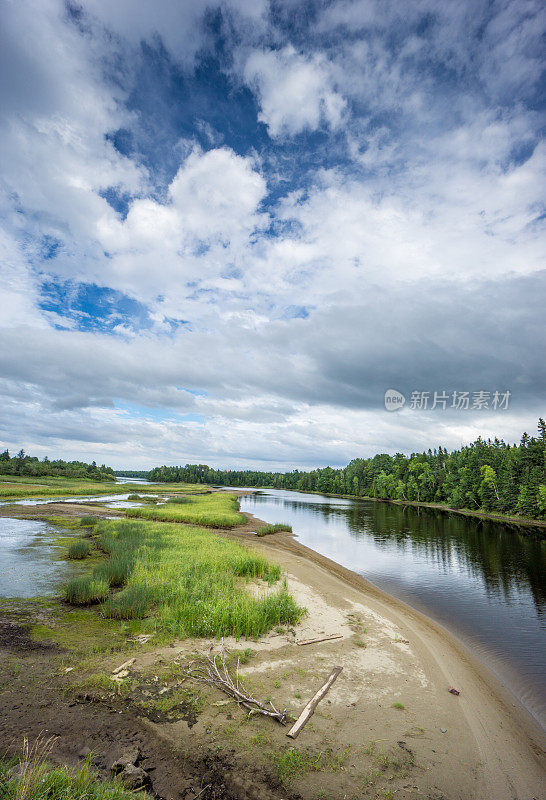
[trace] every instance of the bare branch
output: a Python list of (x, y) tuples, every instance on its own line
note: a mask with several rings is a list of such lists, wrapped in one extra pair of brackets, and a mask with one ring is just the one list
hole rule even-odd
[(240, 679), (239, 670), (239, 658), (237, 662), (235, 681), (231, 676), (226, 661), (227, 652), (222, 643), (221, 651), (213, 656), (209, 654), (189, 663), (183, 668), (186, 676), (196, 682), (215, 687), (235, 700), (238, 704), (248, 710), (250, 716), (254, 714), (261, 714), (272, 718), (284, 725), (287, 720), (287, 710), (279, 711), (270, 700), (267, 704), (262, 703), (253, 697), (245, 688)]

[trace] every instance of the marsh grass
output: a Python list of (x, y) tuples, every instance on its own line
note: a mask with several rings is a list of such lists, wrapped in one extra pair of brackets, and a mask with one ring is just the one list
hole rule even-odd
[(143, 494), (163, 492), (182, 494), (189, 492), (204, 492), (208, 489), (202, 485), (192, 484), (177, 484), (175, 488), (170, 484), (156, 484), (152, 485), (132, 484), (121, 484), (111, 481), (96, 482), (83, 479), (71, 479), (49, 476), (41, 477), (4, 475), (0, 475), (0, 499), (20, 499), (25, 498), (48, 499), (49, 497), (98, 495), (118, 493), (123, 494), (129, 492)]
[(266, 559), (235, 543), (214, 537), (208, 532), (195, 529), (182, 530), (176, 526), (140, 523), (116, 522), (108, 525), (117, 529), (117, 541), (102, 536), (104, 546), (118, 556), (130, 549), (136, 551), (134, 566), (125, 588), (103, 605), (103, 615), (119, 619), (138, 618), (153, 615), (160, 630), (172, 636), (259, 636), (281, 622), (294, 624), (302, 614), (284, 584), (277, 593), (255, 600), (245, 589), (243, 580), (259, 578), (273, 583), (280, 579), (280, 567), (269, 565)]
[(82, 559), (86, 558), (89, 554), (91, 550), (91, 545), (87, 540), (83, 539), (78, 539), (69, 545), (67, 553), (67, 558), (72, 559)]
[(274, 524), (268, 524), (263, 526), (257, 530), (256, 534), (261, 537), (278, 532), (284, 531), (287, 532), (292, 532), (292, 526), (288, 524), (280, 523)]
[(79, 520), (79, 525), (83, 527), (94, 527), (99, 521), (97, 517), (90, 515), (83, 515)]
[[(244, 584), (249, 580), (261, 579), (273, 584), (281, 579), (281, 567), (269, 563), (266, 558), (239, 544), (216, 536), (209, 531), (170, 524), (130, 520), (109, 520), (100, 522), (95, 530), (97, 546), (110, 557), (108, 561), (96, 567), (90, 577), (73, 579), (68, 585), (65, 597), (68, 602), (82, 604), (96, 602), (97, 591), (101, 593), (103, 617), (122, 620), (151, 618), (157, 632), (174, 637), (192, 636), (201, 637), (215, 636), (258, 637), (279, 624), (295, 624), (303, 613), (289, 593), (285, 581), (277, 591), (265, 597), (254, 598)], [(108, 596), (108, 587), (125, 587)]]
[(99, 576), (93, 574), (89, 575), (79, 576), (70, 580), (65, 589), (64, 600), (71, 605), (89, 605), (103, 601), (108, 597), (109, 591), (109, 585), (107, 581)]
[(154, 504), (158, 502), (158, 497), (148, 497), (137, 494), (131, 494), (127, 497), (129, 501), (134, 501), (146, 503)]
[(214, 493), (206, 495), (187, 496), (173, 500), (171, 497), (165, 505), (149, 508), (139, 508), (127, 509), (126, 513), (127, 517), (169, 522), (182, 522), (218, 528), (232, 528), (246, 523), (246, 519), (239, 511), (239, 503), (235, 495), (220, 493)]

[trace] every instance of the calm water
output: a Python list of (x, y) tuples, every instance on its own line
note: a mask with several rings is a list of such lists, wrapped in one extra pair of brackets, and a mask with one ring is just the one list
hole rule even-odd
[(46, 499), (35, 499), (31, 498), (16, 500), (6, 500), (0, 501), (0, 505), (35, 505), (46, 504), (54, 502), (59, 503), (65, 502), (78, 504), (95, 503), (103, 503), (108, 507), (119, 508), (138, 507), (143, 503), (128, 501), (129, 493), (124, 494), (117, 494), (90, 496), (63, 496), (65, 497), (51, 496)]
[(475, 654), (491, 668), (540, 722), (546, 724), (546, 541), (518, 534), (514, 529), (500, 524), (436, 512), (367, 501), (345, 500), (278, 490), (264, 490), (241, 498), (241, 508), (268, 522), (288, 522), (302, 543), (362, 575), (379, 587), (438, 620), (467, 643)]
[(26, 598), (57, 593), (67, 579), (82, 569), (82, 565), (70, 562), (63, 558), (65, 548), (55, 545), (59, 535), (70, 536), (70, 531), (60, 530), (47, 522), (22, 519), (0, 518), (0, 596)]

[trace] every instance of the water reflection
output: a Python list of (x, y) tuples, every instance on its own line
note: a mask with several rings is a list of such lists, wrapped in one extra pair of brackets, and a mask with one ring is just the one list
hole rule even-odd
[[(65, 581), (73, 575), (86, 569), (88, 565), (67, 561), (64, 557), (65, 548), (57, 545), (57, 539), (61, 531), (47, 522), (23, 519), (0, 518), (0, 596), (26, 598), (58, 592)], [(61, 536), (82, 535), (63, 530)]]
[(303, 543), (364, 576), (387, 591), (439, 620), (464, 639), (505, 681), (534, 714), (544, 722), (546, 718), (546, 628), (544, 611), (546, 606), (546, 542), (502, 524), (463, 516), (369, 501), (354, 501), (272, 490), (242, 497), (242, 508), (269, 522), (288, 522)]

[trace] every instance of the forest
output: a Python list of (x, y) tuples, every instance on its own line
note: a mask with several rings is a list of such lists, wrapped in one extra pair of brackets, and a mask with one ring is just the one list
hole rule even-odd
[(172, 467), (162, 466), (151, 470), (147, 477), (150, 481), (203, 483), (237, 487), (253, 486), (338, 494), (353, 496), (439, 504), (454, 508), (535, 518), (546, 518), (546, 424), (541, 417), (538, 423), (538, 436), (523, 435), (519, 444), (508, 444), (498, 438), (485, 440), (480, 437), (471, 444), (450, 452), (443, 446), (421, 453), (402, 455), (378, 454), (371, 458), (356, 458), (343, 468), (319, 468), (307, 472), (296, 470), (284, 474), (249, 470), (219, 470), (200, 463)]
[(70, 478), (83, 478), (95, 481), (114, 481), (115, 477), (113, 470), (105, 465), (98, 467), (95, 461), (90, 464), (78, 461), (51, 460), (46, 456), (41, 462), (38, 457), (28, 456), (22, 448), (13, 458), (7, 449), (0, 454), (0, 475), (5, 475), (43, 477), (48, 476)]

